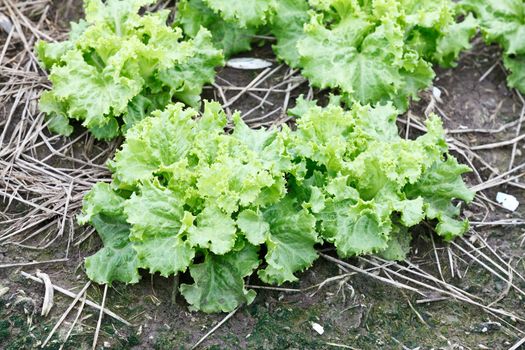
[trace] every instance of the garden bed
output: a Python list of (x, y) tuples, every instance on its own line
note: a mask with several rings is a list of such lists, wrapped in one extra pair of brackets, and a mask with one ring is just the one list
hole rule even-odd
[[(518, 93), (507, 88), (499, 48), (487, 46), (477, 37), (471, 50), (463, 54), (456, 69), (438, 69), (433, 88), (424, 91), (399, 120), (400, 134), (412, 138), (419, 135), (426, 114), (434, 112), (443, 119), (449, 145), (457, 158), (476, 170), (465, 178), (469, 186), (479, 190), (476, 200), (463, 211), (473, 227), (465, 237), (447, 245), (435, 237), (424, 224), (416, 228), (418, 235), (407, 263), (393, 263), (370, 257), (336, 260), (330, 249), (319, 248), (323, 256), (296, 282), (277, 287), (266, 286), (254, 275), (247, 282), (259, 292), (254, 302), (231, 313), (210, 315), (188, 311), (186, 302), (173, 292), (175, 284), (185, 281), (145, 274), (138, 285), (115, 284), (109, 288), (93, 284), (87, 288), (87, 299), (120, 316), (125, 323), (105, 313), (98, 332), (99, 311), (86, 303), (69, 337), (67, 336), (77, 313), (75, 307), (45, 347), (56, 349), (67, 338), (64, 349), (90, 347), (97, 332), (97, 347), (120, 349), (188, 349), (201, 340), (200, 348), (306, 349), (447, 348), (508, 349), (525, 337), (524, 326), (525, 267), (522, 260), (524, 253), (523, 206), (510, 213), (495, 202), (497, 191), (514, 195), (520, 203), (525, 203), (525, 183), (519, 181), (525, 159), (521, 125), (525, 103)], [(44, 73), (37, 65), (32, 49), (37, 38), (62, 40), (69, 21), (81, 17), (80, 1), (6, 0), (0, 10), (15, 27), (13, 33), (0, 32), (0, 41), (4, 50), (0, 55), (0, 328), (0, 347), (7, 349), (29, 349), (41, 346), (61, 316), (88, 281), (83, 269), (84, 258), (96, 252), (102, 243), (90, 227), (78, 227), (75, 218), (81, 209), (83, 195), (97, 182), (109, 179), (111, 175), (104, 165), (121, 143), (121, 139), (108, 142), (96, 141), (80, 127), (69, 139), (50, 134), (37, 107), (38, 96), (49, 84)], [(309, 88), (308, 82), (295, 71), (276, 61), (269, 47), (265, 45), (248, 54), (271, 61), (273, 65), (266, 70), (250, 71), (220, 68), (214, 85), (206, 87), (204, 96), (229, 106), (227, 112), (240, 110), (248, 125), (255, 128), (293, 124), (293, 119), (284, 113), (300, 94), (323, 101), (327, 94)], [(35, 277), (38, 270), (48, 275), (53, 285), (72, 292), (73, 298), (55, 290), (54, 305), (46, 317), (40, 315), (44, 297), (44, 285), (26, 277), (23, 272)]]

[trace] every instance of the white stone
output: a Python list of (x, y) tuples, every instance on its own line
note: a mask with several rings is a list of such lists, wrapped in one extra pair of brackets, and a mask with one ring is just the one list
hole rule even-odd
[(226, 66), (231, 68), (243, 70), (257, 70), (267, 68), (273, 65), (272, 63), (266, 60), (257, 58), (245, 57), (240, 58), (235, 58), (231, 59), (226, 62)]
[(322, 335), (324, 333), (324, 329), (320, 324), (313, 322), (311, 322), (312, 327), (318, 334)]
[(442, 93), (440, 89), (434, 86), (433, 88), (432, 86), (432, 93), (435, 99), (440, 103), (442, 103), (441, 97)]
[(500, 204), (506, 209), (511, 211), (515, 211), (518, 207), (520, 203), (519, 202), (516, 198), (515, 196), (500, 192), (498, 192), (496, 197), (496, 201)]

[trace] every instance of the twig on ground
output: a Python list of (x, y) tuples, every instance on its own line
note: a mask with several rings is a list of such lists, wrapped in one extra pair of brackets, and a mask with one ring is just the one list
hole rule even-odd
[(500, 59), (498, 59), (479, 79), (478, 82), (481, 83), (498, 65), (500, 63)]
[(509, 350), (518, 350), (524, 343), (525, 345), (525, 338), (523, 338), (521, 339), (515, 343), (512, 347), (509, 348)]
[(86, 302), (86, 293), (88, 292), (84, 291), (82, 299), (81, 304), (73, 321), (68, 332), (64, 338), (64, 339), (59, 349), (60, 350), (62, 350), (64, 346), (67, 342), (84, 308), (84, 306)]
[(325, 344), (331, 346), (341, 348), (355, 350), (359, 350), (359, 349), (348, 345), (335, 343), (331, 342), (325, 342)]
[[(127, 321), (113, 312), (104, 307), (103, 311), (105, 314), (115, 319), (128, 326), (132, 326), (132, 324)], [(74, 298), (76, 297), (76, 294), (58, 286), (53, 285), (53, 289), (64, 295)], [(39, 283), (43, 283), (42, 280), (27, 273), (21, 270), (21, 275), (27, 278)], [(98, 310), (102, 310), (101, 306), (89, 300), (86, 300), (86, 304)]]
[(97, 324), (93, 339), (92, 350), (96, 350), (96, 347), (98, 340), (100, 329), (104, 313), (106, 298), (107, 294), (108, 286), (106, 283), (104, 286), (104, 290), (102, 300), (101, 307)]
[(207, 333), (197, 342), (191, 347), (191, 350), (195, 349), (220, 327), (227, 321), (238, 311), (240, 307), (238, 307), (232, 311), (227, 315), (215, 326)]
[(512, 145), (524, 139), (525, 139), (525, 134), (523, 134), (512, 139), (488, 144), (473, 146), (470, 147), (471, 150), (486, 150), (501, 147)]
[(55, 324), (48, 336), (42, 344), (41, 347), (44, 348), (52, 337), (53, 335), (68, 315), (69, 313), (74, 307), (80, 298), (86, 291), (89, 286), (90, 286), (91, 282), (88, 281), (82, 289), (76, 296), (72, 303), (70, 305)]
[(50, 264), (55, 263), (68, 261), (70, 259), (64, 258), (60, 259), (56, 259), (43, 261), (27, 262), (15, 263), (4, 264), (0, 265), (0, 269), (3, 268), (8, 268), (25, 266), (29, 266), (45, 264)]
[[(518, 126), (517, 126), (515, 135), (518, 137), (521, 131), (522, 124), (524, 120), (525, 116), (525, 103), (522, 107), (521, 113), (520, 114)], [(518, 142), (517, 142), (513, 144), (511, 155), (509, 163), (508, 170), (511, 170), (514, 164), (516, 154), (517, 150)]]
[(388, 279), (368, 272), (353, 265), (347, 263), (341, 260), (325, 254), (320, 252), (319, 255), (325, 259), (335, 263), (347, 269), (350, 269), (363, 274), (374, 278), (375, 279), (402, 289), (406, 289), (419, 294), (425, 296), (423, 293), (416, 288), (397, 282), (398, 281)]

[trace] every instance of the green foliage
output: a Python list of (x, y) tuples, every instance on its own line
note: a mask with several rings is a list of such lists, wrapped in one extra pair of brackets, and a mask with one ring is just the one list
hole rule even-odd
[(508, 85), (519, 90), (520, 91), (525, 94), (525, 55), (519, 55), (512, 57), (508, 56), (504, 57), (504, 65), (510, 72), (509, 76), (507, 77)]
[(454, 199), (470, 201), (474, 196), (461, 180), (461, 174), (469, 170), (448, 154), (442, 127), (438, 118), (432, 117), (427, 122), (428, 133), (414, 140), (406, 140), (398, 136), (395, 121), (398, 111), (390, 105), (374, 107), (357, 105), (349, 112), (334, 104), (324, 108), (301, 101), (296, 132), (284, 126), (281, 130), (253, 130), (247, 127), (237, 114), (233, 118), (235, 128), (231, 135), (223, 131), (228, 119), (218, 103), (206, 103), (202, 117), (193, 109), (184, 109), (182, 104), (173, 104), (138, 123), (127, 132), (125, 142), (110, 164), (113, 175), (113, 184), (99, 183), (85, 197), (80, 223), (91, 223), (100, 235), (105, 247), (86, 260), (86, 272), (91, 279), (100, 283), (124, 282), (135, 283), (139, 280), (138, 268), (142, 268), (166, 276), (188, 270), (194, 283), (181, 285), (180, 290), (193, 309), (208, 312), (230, 311), (239, 305), (253, 301), (256, 292), (246, 289), (243, 279), (257, 270), (260, 279), (271, 285), (297, 280), (297, 273), (311, 266), (317, 256), (316, 243), (333, 242), (340, 257), (376, 253), (390, 259), (403, 260), (408, 252), (411, 235), (408, 229), (426, 219), (437, 221), (437, 234), (448, 240), (462, 234), (468, 227), (468, 222), (458, 221), (459, 207), (451, 203)]
[[(253, 237), (247, 233), (247, 243), (237, 226), (237, 218), (240, 212), (258, 212), (264, 209), (263, 215), (268, 222), (268, 232), (261, 234), (263, 242), (271, 242), (273, 248), (267, 252), (269, 266), (266, 270), (269, 277), (282, 281), (295, 279), (292, 273), (309, 266), (315, 255), (313, 246), (317, 240), (315, 232), (311, 230), (310, 254), (289, 266), (286, 257), (296, 233), (298, 239), (308, 234), (301, 231), (305, 214), (292, 213), (302, 225), (289, 232), (287, 224), (271, 217), (286, 195), (285, 176), (294, 166), (287, 158), (285, 146), (286, 133), (252, 130), (245, 125), (237, 114), (234, 118), (236, 128), (233, 134), (226, 134), (223, 129), (227, 121), (226, 116), (218, 104), (210, 103), (206, 107), (202, 117), (196, 120), (197, 112), (192, 109), (184, 110), (182, 104), (171, 105), (163, 112), (154, 112), (154, 117), (145, 119), (129, 130), (126, 141), (110, 166), (114, 173), (114, 185), (98, 184), (85, 197), (83, 214), (79, 220), (83, 223), (90, 222), (99, 230), (105, 248), (86, 260), (86, 269), (90, 278), (98, 282), (110, 283), (114, 281), (133, 283), (137, 281), (137, 268), (145, 268), (165, 276), (189, 269), (196, 284), (181, 286), (182, 293), (194, 307), (209, 312), (230, 310), (240, 303), (253, 300), (254, 292), (244, 291), (243, 278), (259, 265), (257, 248), (262, 242), (252, 245)], [(102, 217), (113, 216), (112, 226), (97, 223)], [(193, 259), (205, 255), (204, 263), (194, 264)], [(247, 265), (248, 257), (252, 257), (253, 262)], [(314, 220), (310, 218), (310, 225), (313, 229)], [(112, 233), (114, 240), (107, 238)], [(238, 262), (241, 256), (244, 262)]]
[[(200, 24), (210, 29), (218, 44), (229, 55), (249, 47), (249, 39), (238, 41), (234, 46), (228, 38), (241, 31), (272, 33), (278, 41), (272, 46), (278, 57), (293, 67), (300, 68), (313, 85), (322, 89), (327, 88), (340, 92), (349, 104), (380, 104), (392, 100), (400, 110), (406, 110), (409, 98), (417, 98), (417, 93), (430, 85), (434, 75), (432, 63), (438, 63), (443, 66), (453, 66), (460, 52), (470, 47), (469, 40), (475, 33), (477, 23), (472, 16), (468, 16), (460, 23), (456, 23), (456, 5), (450, 0), (431, 1), (409, 0), (377, 0), (360, 2), (347, 0), (285, 0), (281, 1), (259, 0), (232, 2), (221, 0), (185, 0), (179, 6), (179, 19), (190, 36)], [(197, 8), (203, 14), (203, 18), (196, 15)]]
[(489, 43), (498, 43), (503, 48), (504, 54), (504, 62), (505, 66), (510, 72), (508, 79), (509, 86), (516, 88), (525, 94), (525, 3), (520, 0), (464, 0), (461, 5), (466, 9), (475, 13), (480, 23), (481, 30), (485, 39)]
[(166, 26), (168, 11), (161, 11), (140, 16), (138, 12), (142, 6), (152, 4), (154, 0), (133, 0), (129, 1), (109, 0), (103, 4), (101, 0), (85, 0), (86, 19), (72, 25), (69, 40), (57, 43), (37, 42), (36, 51), (43, 67), (50, 71), (49, 78), (53, 85), (52, 90), (43, 93), (40, 102), (40, 109), (47, 114), (49, 128), (53, 131), (68, 136), (73, 130), (68, 120), (77, 119), (99, 139), (111, 139), (121, 134), (152, 111), (164, 107), (174, 98), (195, 107), (199, 104), (202, 86), (214, 79), (215, 67), (223, 64), (222, 53), (213, 47), (210, 33), (204, 29), (196, 31), (193, 40), (181, 41), (182, 36), (181, 29)]
[(297, 43), (303, 75), (309, 78), (312, 84), (321, 88), (338, 89), (350, 103), (373, 104), (393, 101), (400, 110), (406, 110), (409, 98), (417, 98), (417, 93), (430, 85), (433, 78), (432, 61), (447, 66), (451, 66), (461, 50), (469, 47), (468, 40), (473, 33), (474, 24), (470, 21), (464, 21), (461, 26), (456, 24), (454, 6), (451, 1), (423, 1), (405, 0), (369, 1), (360, 3), (341, 0), (315, 1), (316, 12), (304, 29), (305, 36)]
[(240, 27), (234, 22), (227, 21), (217, 14), (206, 5), (203, 0), (180, 0), (178, 4), (176, 21), (183, 29), (186, 34), (191, 37), (195, 37), (204, 26), (212, 33), (215, 46), (223, 50), (225, 57), (229, 57), (238, 53), (250, 50), (252, 38), (257, 32), (256, 27)]
[(242, 28), (249, 26), (258, 26), (265, 23), (271, 11), (273, 10), (274, 0), (253, 0), (235, 1), (213, 0), (203, 0), (214, 12), (219, 14), (227, 21), (236, 22)]
[(473, 193), (465, 187), (460, 175), (469, 169), (459, 164), (448, 154), (441, 123), (436, 116), (427, 121), (428, 133), (415, 140), (405, 140), (398, 136), (395, 121), (397, 112), (390, 104), (374, 108), (357, 106), (347, 112), (333, 105), (326, 108), (312, 107), (297, 122), (297, 131), (292, 136), (290, 152), (307, 164), (316, 164), (308, 169), (300, 187), (300, 196), (308, 203), (317, 220), (320, 233), (324, 239), (335, 244), (340, 256), (348, 256), (380, 252), (388, 248), (394, 232), (406, 232), (406, 228), (414, 226), (426, 218), (438, 220), (437, 233), (449, 240), (459, 235), (467, 229), (468, 224), (454, 219), (459, 209), (451, 204), (452, 199), (460, 199), (468, 202), (473, 199)]
[(278, 41), (273, 45), (273, 49), (278, 58), (284, 61), (292, 67), (300, 67), (300, 57), (297, 47), (297, 43), (304, 35), (303, 26), (310, 18), (308, 2), (302, 0), (279, 0), (275, 6), (275, 14), (272, 18), (271, 23), (271, 31)]
[[(49, 70), (53, 89), (42, 94), (39, 107), (48, 116), (49, 129), (67, 136), (73, 132), (70, 119), (78, 120), (99, 139), (110, 139), (124, 133), (127, 139), (108, 166), (113, 174), (112, 184), (98, 183), (85, 197), (80, 223), (94, 226), (104, 246), (84, 262), (88, 276), (97, 283), (138, 283), (141, 269), (167, 276), (188, 271), (194, 283), (180, 285), (180, 290), (193, 309), (208, 312), (231, 311), (240, 304), (253, 302), (255, 292), (247, 289), (243, 280), (255, 271), (263, 282), (278, 285), (297, 280), (297, 273), (309, 268), (317, 257), (316, 244), (332, 243), (341, 257), (375, 253), (393, 260), (403, 260), (410, 249), (410, 228), (425, 220), (436, 222), (436, 232), (448, 241), (466, 232), (469, 223), (457, 219), (460, 209), (455, 200), (470, 202), (474, 196), (460, 177), (469, 170), (449, 155), (440, 121), (434, 116), (427, 121), (427, 133), (413, 141), (399, 137), (395, 122), (397, 114), (419, 90), (429, 85), (434, 75), (430, 61), (451, 67), (461, 50), (467, 48), (477, 22), (471, 14), (456, 24), (452, 1), (386, 0), (359, 1), (345, 0), (251, 0), (234, 2), (221, 0), (180, 0), (176, 21), (191, 39), (183, 41), (181, 29), (167, 25), (168, 12), (138, 14), (141, 8), (154, 0), (85, 0), (86, 19), (72, 25), (69, 40), (57, 43), (38, 42), (36, 50), (43, 67)], [(214, 80), (215, 67), (224, 63), (219, 47), (228, 56), (248, 49), (255, 34), (269, 31), (278, 39), (273, 47), (279, 58), (302, 70), (316, 87), (334, 89), (342, 94), (324, 108), (300, 99), (292, 113), (298, 117), (297, 129), (251, 130), (237, 114), (232, 117), (234, 132), (224, 131), (228, 119), (218, 103), (206, 103), (202, 115), (182, 103), (198, 108), (203, 85)], [(509, 55), (505, 62), (515, 72), (508, 81), (522, 87), (521, 55), (521, 46), (513, 41), (519, 33), (510, 29), (501, 35), (491, 34), (494, 40), (502, 40)], [(347, 112), (340, 107), (341, 100), (353, 107)]]
[(523, 38), (525, 35), (525, 26), (524, 22), (525, 16), (525, 4), (519, 0), (507, 0), (503, 1), (493, 0), (465, 0), (460, 4), (465, 8), (473, 11), (478, 16), (483, 34), (488, 42), (493, 43), (499, 43), (504, 49), (506, 54), (525, 54), (525, 42)]
[(257, 294), (252, 290), (247, 291), (244, 287), (244, 278), (252, 274), (253, 270), (259, 266), (258, 251), (257, 247), (241, 241), (231, 252), (224, 255), (218, 255), (210, 254), (206, 255), (203, 263), (193, 265), (190, 270), (191, 276), (195, 282), (193, 285), (182, 284), (180, 288), (182, 294), (191, 306), (192, 310), (198, 310), (209, 313), (218, 311), (229, 312), (233, 310), (239, 305), (243, 303), (251, 303)]
[(462, 50), (470, 49), (470, 40), (476, 33), (478, 24), (476, 19), (469, 13), (460, 23), (455, 23), (450, 26), (448, 32), (437, 40), (437, 44), (436, 51), (433, 56), (436, 61), (441, 65), (445, 67), (456, 67), (456, 60)]

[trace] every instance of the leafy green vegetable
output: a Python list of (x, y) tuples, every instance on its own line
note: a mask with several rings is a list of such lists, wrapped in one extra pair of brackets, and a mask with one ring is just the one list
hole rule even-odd
[(461, 174), (469, 170), (448, 154), (440, 120), (434, 116), (427, 121), (428, 133), (414, 140), (406, 140), (398, 136), (395, 120), (398, 112), (391, 104), (375, 107), (356, 105), (348, 112), (334, 103), (324, 108), (302, 101), (294, 112), (300, 115), (295, 132), (284, 126), (279, 130), (251, 130), (236, 114), (233, 118), (235, 128), (231, 134), (225, 133), (226, 116), (218, 103), (206, 103), (201, 117), (194, 109), (184, 109), (182, 104), (172, 104), (139, 122), (127, 132), (125, 142), (110, 164), (113, 175), (113, 184), (99, 183), (85, 197), (80, 223), (92, 223), (105, 245), (98, 253), (86, 259), (86, 272), (91, 279), (100, 283), (124, 282), (137, 283), (139, 267), (166, 276), (189, 270), (193, 283), (180, 285), (180, 290), (193, 309), (208, 312), (231, 311), (239, 305), (253, 301), (256, 292), (245, 289), (244, 279), (258, 269), (258, 276), (264, 282), (277, 285), (297, 280), (297, 273), (311, 266), (317, 257), (316, 243), (332, 242), (341, 257), (375, 253), (390, 259), (403, 260), (408, 252), (411, 236), (408, 229), (426, 219), (437, 221), (436, 231), (448, 241), (461, 234), (468, 228), (468, 222), (458, 221), (459, 207), (451, 203), (454, 199), (470, 201), (474, 196), (461, 180)]
[(249, 26), (257, 26), (265, 23), (273, 6), (274, 0), (251, 0), (235, 1), (213, 0), (203, 0), (214, 12), (218, 13), (227, 21), (234, 21), (242, 28)]
[(214, 45), (223, 50), (225, 57), (229, 57), (239, 52), (250, 51), (252, 38), (258, 30), (254, 27), (241, 28), (237, 23), (227, 21), (207, 7), (203, 0), (180, 0), (177, 5), (177, 22), (183, 29), (185, 33), (191, 37), (195, 37), (203, 27), (207, 28), (212, 33)]
[(107, 183), (97, 183), (84, 198), (83, 214), (78, 219), (79, 223), (83, 224), (88, 222), (92, 224), (97, 231), (105, 246), (94, 255), (87, 258), (85, 263), (87, 275), (96, 282), (101, 283), (116, 280), (128, 283), (135, 283), (139, 280), (137, 255), (129, 242), (130, 226), (126, 221), (123, 215), (124, 205), (124, 199), (120, 195), (113, 191)]
[(297, 42), (303, 34), (303, 26), (309, 19), (308, 9), (310, 9), (306, 0), (282, 0), (278, 1), (258, 0), (253, 0), (237, 2), (231, 2), (219, 0), (182, 0), (178, 3), (176, 21), (190, 37), (194, 37), (202, 26), (208, 29), (212, 34), (215, 46), (223, 50), (225, 57), (229, 57), (238, 53), (250, 50), (253, 37), (258, 34), (266, 34), (270, 32), (277, 38), (277, 42), (273, 47), (278, 57), (292, 66), (299, 66), (299, 56), (296, 46)]
[(525, 4), (519, 0), (507, 0), (503, 1), (491, 0), (465, 0), (460, 4), (465, 8), (474, 11), (479, 18), (482, 31), (488, 42), (493, 43), (499, 43), (504, 49), (507, 54), (525, 54), (525, 43), (523, 39), (525, 32), (525, 25), (523, 21), (525, 17)]
[(480, 23), (481, 30), (485, 39), (489, 43), (497, 43), (502, 46), (504, 53), (504, 62), (505, 66), (510, 72), (508, 79), (509, 86), (516, 88), (525, 94), (525, 67), (524, 63), (525, 59), (525, 3), (520, 0), (464, 0), (461, 4), (466, 9), (475, 13)]
[(275, 6), (275, 13), (271, 20), (271, 32), (277, 38), (277, 43), (272, 47), (277, 56), (291, 66), (296, 67), (300, 67), (300, 55), (297, 48), (297, 43), (304, 35), (303, 28), (305, 23), (308, 22), (310, 16), (308, 12), (309, 8), (308, 3), (303, 0), (279, 0)]
[[(340, 0), (251, 0), (234, 2), (221, 0), (181, 0), (178, 5), (177, 22), (192, 39), (183, 41), (181, 29), (167, 25), (167, 11), (138, 15), (141, 8), (155, 0), (85, 0), (86, 19), (72, 25), (69, 41), (57, 43), (38, 42), (36, 52), (54, 87), (42, 95), (39, 108), (48, 115), (48, 128), (67, 136), (73, 132), (69, 119), (77, 119), (99, 139), (110, 139), (125, 133), (126, 140), (108, 166), (113, 173), (112, 184), (98, 183), (86, 194), (79, 223), (94, 225), (104, 246), (85, 261), (87, 276), (99, 283), (136, 283), (140, 279), (139, 268), (166, 276), (188, 271), (194, 283), (182, 284), (179, 289), (193, 309), (208, 312), (230, 311), (255, 299), (255, 292), (246, 288), (244, 279), (256, 270), (261, 281), (274, 285), (296, 281), (298, 273), (310, 267), (317, 257), (316, 244), (332, 243), (341, 257), (376, 253), (388, 259), (404, 259), (410, 248), (410, 228), (427, 219), (436, 222), (436, 232), (448, 241), (466, 232), (469, 222), (458, 220), (460, 201), (470, 202), (474, 196), (460, 177), (470, 169), (449, 155), (440, 119), (431, 116), (426, 123), (428, 133), (412, 141), (400, 138), (395, 122), (397, 114), (419, 90), (429, 85), (433, 77), (432, 60), (451, 67), (461, 50), (468, 48), (477, 21), (470, 15), (457, 24), (455, 6), (448, 0), (380, 0), (362, 1)], [(228, 56), (249, 48), (254, 35), (267, 29), (278, 39), (273, 47), (280, 59), (295, 67), (300, 67), (315, 86), (341, 91), (325, 109), (301, 99), (292, 113), (298, 117), (297, 129), (251, 130), (236, 113), (233, 117), (234, 132), (224, 132), (228, 119), (218, 103), (205, 103), (203, 114), (182, 104), (198, 107), (203, 85), (214, 80), (215, 67), (224, 63), (219, 48)], [(522, 31), (512, 24), (489, 37), (502, 41), (509, 54), (505, 62), (513, 70), (510, 83), (521, 88), (523, 80), (522, 55), (521, 43), (515, 43)], [(511, 23), (520, 7), (510, 1), (504, 5), (491, 4), (497, 18), (501, 10)], [(347, 112), (339, 106), (342, 98), (353, 108)]]
[(462, 50), (466, 50), (471, 47), (470, 40), (475, 34), (478, 26), (477, 20), (469, 13), (460, 23), (455, 23), (450, 26), (448, 31), (438, 39), (436, 50), (433, 57), (439, 64), (445, 67), (452, 67), (456, 66), (456, 60)]
[[(286, 194), (285, 175), (295, 167), (287, 157), (285, 145), (287, 133), (250, 130), (236, 114), (233, 118), (237, 128), (232, 135), (226, 134), (223, 129), (228, 120), (218, 103), (207, 103), (202, 117), (198, 118), (194, 109), (184, 109), (182, 104), (169, 105), (165, 111), (153, 113), (154, 117), (144, 119), (128, 131), (126, 141), (110, 166), (114, 173), (114, 181), (111, 187), (107, 184), (98, 184), (85, 197), (83, 214), (78, 218), (81, 223), (91, 222), (98, 230), (97, 221), (99, 216), (112, 217), (115, 223), (124, 223), (119, 229), (114, 240), (108, 239), (109, 229), (102, 227), (101, 236), (105, 246), (100, 252), (87, 259), (86, 269), (90, 279), (105, 283), (116, 281), (135, 283), (138, 279), (137, 269), (142, 268), (166, 276), (189, 269), (196, 284), (181, 286), (181, 292), (194, 307), (207, 312), (228, 311), (243, 302), (250, 302), (256, 294), (244, 290), (243, 278), (259, 266), (257, 247), (264, 241), (273, 247), (268, 253), (267, 276), (282, 281), (295, 279), (293, 273), (309, 266), (316, 255), (313, 245), (317, 242), (317, 235), (313, 228), (315, 221), (306, 211), (296, 216), (301, 225), (288, 232), (289, 226), (273, 216)], [(261, 212), (267, 221), (268, 233), (261, 234), (263, 240), (255, 244), (245, 242), (241, 228), (246, 229), (250, 218), (245, 214)], [(294, 238), (308, 238), (309, 255), (300, 258), (289, 256), (288, 250), (294, 247)], [(193, 261), (205, 255), (204, 262), (199, 264)], [(243, 225), (240, 213), (244, 213), (247, 222)], [(251, 233), (246, 235), (249, 242), (254, 242)], [(310, 232), (302, 232), (306, 224), (310, 228)]]
[[(229, 55), (249, 48), (249, 40), (239, 40), (235, 46), (229, 38), (246, 30), (252, 34), (258, 31), (270, 32), (278, 41), (272, 46), (278, 57), (293, 67), (302, 68), (302, 72), (315, 87), (334, 89), (343, 94), (348, 103), (377, 104), (394, 101), (399, 110), (406, 110), (409, 97), (416, 98), (420, 90), (429, 86), (434, 76), (431, 63), (436, 62), (443, 66), (453, 66), (460, 52), (470, 47), (469, 39), (476, 33), (477, 21), (469, 15), (460, 23), (455, 22), (459, 12), (451, 0), (432, 1), (428, 0), (376, 0), (361, 2), (345, 0), (285, 0), (281, 1), (253, 0), (233, 3), (222, 0), (185, 0), (179, 6), (179, 20), (190, 35), (194, 35), (200, 24), (210, 29), (216, 39), (217, 44)], [(197, 15), (198, 10), (203, 16)]]
[(249, 243), (244, 243), (241, 241), (240, 247), (236, 247), (232, 252), (224, 255), (219, 255), (207, 254), (203, 263), (193, 265), (190, 269), (191, 275), (195, 282), (193, 285), (182, 284), (180, 288), (181, 292), (193, 309), (209, 313), (214, 312), (228, 312), (233, 310), (239, 305), (243, 303), (251, 303), (257, 294), (252, 290), (247, 291), (244, 286), (244, 278), (250, 275), (259, 265), (257, 248)]
[(459, 208), (451, 204), (451, 199), (460, 199), (469, 202), (473, 199), (473, 193), (469, 190), (461, 179), (461, 174), (471, 170), (466, 166), (458, 164), (456, 160), (452, 157), (448, 156), (445, 161), (436, 163), (421, 177), (417, 183), (407, 185), (406, 190), (408, 198), (423, 198), (425, 205), (425, 213), (427, 218), (432, 219), (437, 219), (439, 223), (436, 228), (437, 233), (446, 239), (451, 240), (460, 235), (468, 229), (468, 223), (454, 220), (453, 218), (459, 214)]
[(138, 11), (142, 6), (153, 3), (153, 0), (133, 0), (129, 1), (109, 0), (103, 4), (101, 0), (85, 0), (86, 19), (72, 26), (69, 40), (58, 43), (37, 42), (36, 52), (44, 68), (50, 70), (49, 78), (53, 85), (53, 89), (43, 93), (40, 102), (40, 109), (47, 114), (50, 130), (67, 136), (74, 130), (69, 124), (69, 119), (80, 120), (98, 139), (111, 139), (122, 133), (154, 110), (162, 108), (174, 98), (193, 106), (198, 106), (203, 85), (214, 79), (215, 67), (223, 64), (223, 58), (220, 52), (212, 46), (210, 33), (204, 29), (196, 32), (193, 40), (181, 42), (181, 29), (173, 29), (166, 25), (168, 11), (162, 11), (139, 16)]
[(128, 283), (137, 283), (140, 277), (137, 270), (139, 265), (137, 254), (129, 242), (129, 224), (121, 217), (107, 216), (102, 214), (91, 218), (90, 222), (97, 231), (104, 244), (103, 248), (95, 254), (87, 258), (85, 262), (86, 271), (89, 277), (94, 281), (101, 284), (116, 280)]
[(434, 60), (443, 65), (451, 65), (461, 50), (468, 47), (468, 40), (473, 33), (475, 25), (471, 20), (465, 21), (460, 25), (455, 24), (453, 2), (445, 0), (437, 1), (395, 0), (381, 1), (351, 2), (343, 0), (326, 0), (314, 2), (317, 11), (305, 27), (303, 38), (299, 39), (297, 46), (304, 75), (309, 78), (312, 84), (321, 88), (339, 89), (346, 97), (349, 102), (370, 103), (374, 104), (392, 101), (402, 110), (406, 109), (409, 96), (416, 99), (418, 91), (429, 86), (434, 76), (431, 64)]
[(405, 140), (398, 136), (395, 121), (397, 112), (390, 104), (375, 108), (356, 106), (350, 111), (346, 112), (334, 105), (324, 108), (312, 107), (297, 121), (297, 130), (292, 136), (291, 153), (306, 163), (307, 175), (299, 184), (299, 195), (306, 201), (310, 202), (313, 214), (317, 218), (321, 235), (326, 241), (333, 242), (341, 256), (348, 256), (380, 252), (388, 248), (393, 232), (401, 232), (427, 218), (439, 220), (437, 233), (449, 240), (463, 233), (468, 227), (468, 223), (453, 220), (459, 213), (457, 208), (450, 203), (454, 198), (470, 202), (474, 194), (466, 188), (460, 176), (469, 168), (458, 164), (448, 153), (440, 121), (436, 116), (427, 121), (428, 133), (415, 140)]
[(525, 93), (525, 55), (519, 55), (512, 57), (509, 56), (504, 57), (504, 66), (511, 72), (507, 78), (509, 86), (515, 88), (519, 90), (523, 93)]
[(258, 272), (260, 278), (267, 283), (280, 285), (286, 281), (296, 281), (297, 277), (293, 273), (309, 268), (317, 256), (314, 245), (319, 242), (318, 235), (315, 229), (315, 220), (314, 216), (304, 209), (298, 209), (292, 198), (288, 197), (280, 202), (266, 209), (263, 215), (264, 220), (269, 224), (269, 232), (266, 236), (265, 241), (267, 249), (265, 260), (267, 264), (266, 268)]

